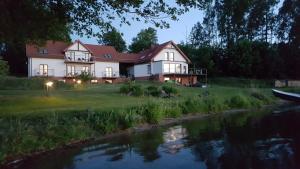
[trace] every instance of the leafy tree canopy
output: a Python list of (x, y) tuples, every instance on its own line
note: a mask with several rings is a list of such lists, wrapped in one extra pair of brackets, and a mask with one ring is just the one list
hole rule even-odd
[(122, 37), (122, 34), (119, 32), (114, 28), (111, 28), (113, 29), (103, 34), (102, 38), (98, 41), (102, 44), (107, 45), (115, 47), (115, 48), (118, 52), (122, 52), (126, 50), (126, 43)]
[(79, 35), (95, 36), (100, 38), (103, 33), (112, 28), (111, 23), (114, 20), (118, 19), (121, 24), (130, 24), (130, 20), (149, 22), (153, 23), (156, 27), (167, 27), (169, 26), (165, 19), (167, 17), (177, 21), (177, 16), (189, 10), (190, 7), (202, 7), (206, 0), (177, 0), (176, 3), (172, 3), (160, 0), (145, 1), (141, 0), (126, 1), (122, 0), (0, 0), (0, 18), (0, 42), (11, 42), (16, 40), (26, 42), (39, 43), (49, 39), (62, 40), (69, 40), (69, 34), (71, 31)]
[(129, 46), (130, 52), (135, 53), (137, 53), (144, 50), (148, 49), (153, 45), (157, 44), (157, 31), (153, 28), (150, 27), (146, 29), (142, 29), (137, 35), (137, 37), (134, 37), (132, 40), (132, 44)]

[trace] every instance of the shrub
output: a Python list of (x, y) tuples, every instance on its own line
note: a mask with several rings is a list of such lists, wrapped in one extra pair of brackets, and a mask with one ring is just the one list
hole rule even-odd
[(248, 108), (250, 105), (251, 104), (248, 99), (243, 96), (239, 95), (237, 95), (230, 98), (230, 99), (226, 101), (226, 104), (231, 108)]
[(162, 106), (160, 104), (149, 102), (149, 103), (143, 106), (142, 109), (143, 110), (140, 110), (144, 119), (147, 123), (153, 124), (157, 124), (158, 123), (162, 120), (164, 116), (164, 112)]
[(210, 96), (205, 99), (204, 100), (206, 112), (219, 112), (224, 110), (228, 108), (227, 107), (226, 104), (216, 97), (214, 96)]
[(134, 96), (141, 96), (145, 93), (144, 92), (141, 86), (140, 85), (136, 85), (132, 82), (129, 82), (120, 87), (120, 93), (133, 95)]
[(168, 96), (169, 97), (173, 94), (177, 94), (178, 92), (178, 90), (174, 87), (169, 85), (165, 85), (161, 87), (163, 88), (162, 89)]
[(201, 99), (191, 98), (187, 98), (181, 105), (182, 113), (186, 114), (191, 113), (195, 113), (200, 112), (200, 101), (202, 101)]
[(146, 91), (147, 95), (152, 95), (150, 96), (158, 97), (161, 93), (161, 92), (157, 86), (148, 86)]
[(182, 114), (182, 110), (180, 106), (178, 105), (171, 105), (167, 107), (165, 111), (165, 113), (166, 117), (175, 118), (180, 117)]
[(7, 76), (9, 72), (9, 69), (8, 62), (5, 61), (1, 59), (1, 56), (0, 59), (0, 76)]
[(78, 75), (77, 78), (81, 80), (81, 81), (85, 83), (90, 81), (92, 79), (92, 75), (88, 72), (80, 72), (82, 73)]
[(270, 103), (270, 99), (262, 93), (254, 91), (251, 93), (251, 95), (252, 97), (261, 101), (265, 103)]

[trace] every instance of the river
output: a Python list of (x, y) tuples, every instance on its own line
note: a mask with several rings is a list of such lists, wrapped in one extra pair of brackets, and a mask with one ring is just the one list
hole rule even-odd
[(220, 116), (217, 115), (196, 120), (192, 120), (175, 125), (132, 134), (119, 136), (85, 145), (80, 147), (51, 152), (49, 154), (28, 159), (16, 164), (13, 168), (20, 169), (125, 169), (181, 169), (185, 168), (190, 169), (242, 169), (246, 168), (251, 169), (300, 169), (300, 109), (289, 109), (291, 106), (270, 110), (245, 112), (241, 113), (233, 113)]

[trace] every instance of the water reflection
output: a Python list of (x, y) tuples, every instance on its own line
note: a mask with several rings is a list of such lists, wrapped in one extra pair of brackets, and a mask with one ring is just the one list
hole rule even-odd
[(183, 138), (184, 138), (188, 135), (187, 130), (180, 125), (179, 126), (175, 126), (170, 128), (166, 131), (164, 132), (163, 136), (164, 140), (164, 144), (162, 146), (166, 149), (164, 152), (172, 154), (174, 154), (178, 153), (180, 149), (184, 147), (184, 142)]
[(121, 168), (139, 169), (156, 168), (172, 168), (176, 169), (183, 168), (224, 169), (238, 168), (239, 169), (248, 168), (259, 169), (263, 168), (270, 169), (283, 169), (287, 168), (292, 169), (300, 168), (300, 133), (295, 131), (300, 127), (300, 111), (292, 111), (276, 114), (265, 111), (266, 112), (252, 112), (248, 113), (234, 114), (227, 116), (216, 116), (201, 120), (192, 121), (171, 127), (155, 129), (155, 130), (129, 135), (125, 135), (89, 145), (82, 148), (67, 150), (63, 152), (56, 152), (47, 156), (37, 158), (26, 161), (15, 168), (21, 169), (89, 169), (110, 168), (114, 169)]

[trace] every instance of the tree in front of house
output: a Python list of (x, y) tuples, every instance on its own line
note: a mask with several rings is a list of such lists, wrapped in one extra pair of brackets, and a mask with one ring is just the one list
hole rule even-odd
[(157, 44), (158, 39), (157, 36), (157, 31), (153, 28), (150, 27), (146, 29), (142, 29), (137, 35), (137, 36), (132, 39), (132, 43), (129, 47), (130, 52), (135, 53), (137, 53), (144, 50), (151, 48), (151, 46)]
[(9, 67), (7, 62), (1, 59), (1, 56), (0, 59), (0, 76), (4, 76), (8, 75), (9, 71)]
[(119, 52), (123, 52), (126, 51), (126, 43), (122, 36), (122, 34), (114, 28), (111, 29), (111, 30), (103, 34), (102, 38), (99, 41), (100, 43), (105, 45), (112, 46)]

